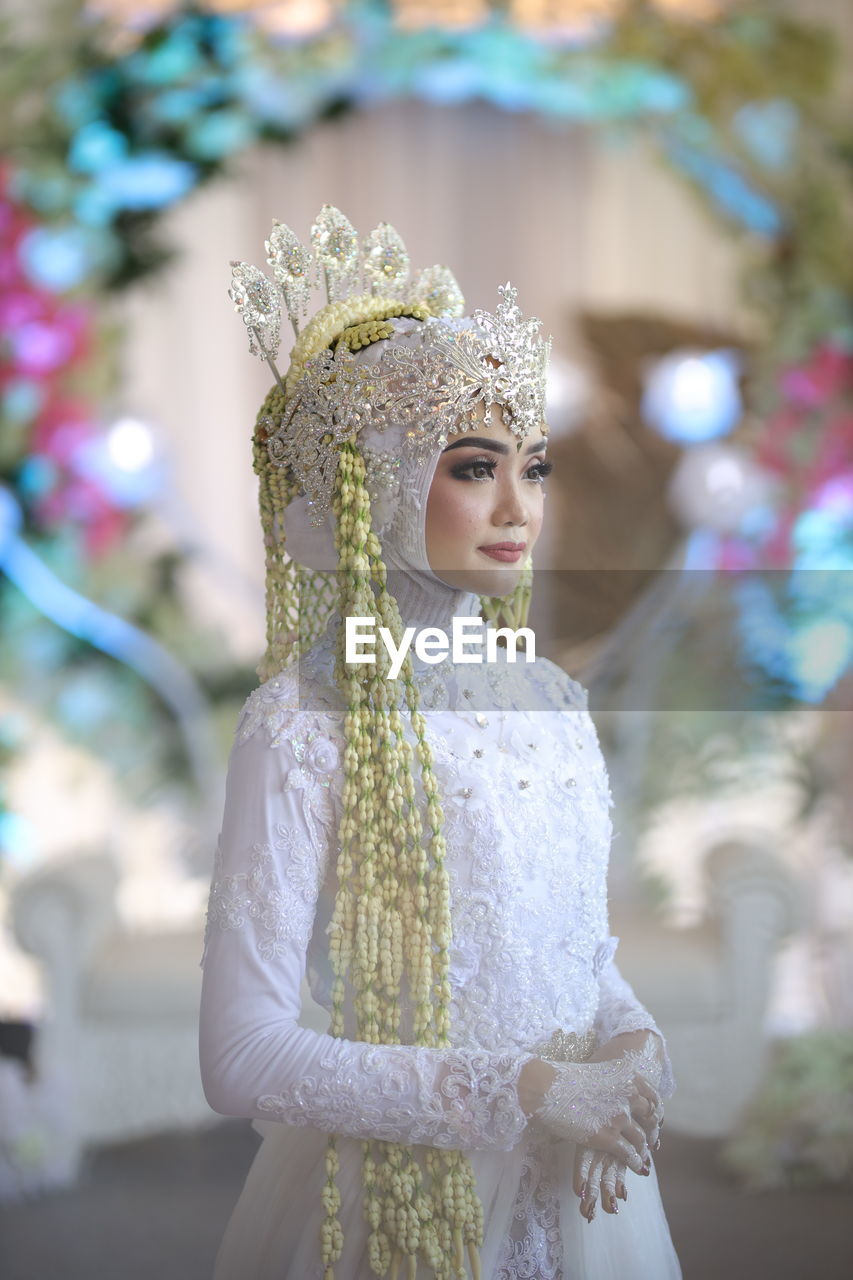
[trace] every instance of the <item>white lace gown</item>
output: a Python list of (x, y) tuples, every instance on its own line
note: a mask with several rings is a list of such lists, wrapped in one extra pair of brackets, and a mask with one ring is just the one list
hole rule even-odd
[[(367, 1260), (361, 1186), (362, 1138), (463, 1148), (470, 1156), (484, 1210), (483, 1280), (674, 1280), (681, 1276), (652, 1165), (651, 1177), (627, 1174), (628, 1197), (614, 1217), (599, 1210), (590, 1224), (581, 1217), (572, 1187), (574, 1144), (556, 1140), (522, 1111), (516, 1091), (520, 1069), (555, 1030), (596, 1033), (600, 1040), (656, 1024), (618, 972), (608, 928), (606, 878), (611, 831), (608, 777), (582, 687), (549, 662), (460, 668), (414, 664), (444, 810), (452, 918), (452, 1047), (374, 1046), (300, 1027), (300, 987), (305, 974), (316, 1002), (331, 1008), (327, 929), (335, 900), (342, 757), (342, 713), (332, 683), (331, 631), (299, 666), (261, 685), (244, 706), (230, 760), (225, 809), (210, 898), (203, 965), (200, 1054), (203, 1079), (211, 1106), (224, 1114), (253, 1118), (264, 1137), (220, 1248), (214, 1280), (323, 1280), (319, 1234), (327, 1134), (338, 1137), (344, 1254), (335, 1267), (336, 1280), (375, 1280)], [(349, 1036), (355, 1026), (349, 1001), (345, 1018)], [(432, 1273), (419, 1262), (418, 1280)]]

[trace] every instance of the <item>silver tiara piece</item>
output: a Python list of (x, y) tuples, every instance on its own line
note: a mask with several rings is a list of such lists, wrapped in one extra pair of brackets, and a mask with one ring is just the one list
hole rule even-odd
[(465, 300), (451, 271), (438, 265), (423, 270), (410, 280), (410, 257), (400, 236), (388, 223), (380, 223), (360, 246), (356, 230), (340, 210), (326, 204), (311, 226), (310, 247), (302, 243), (290, 227), (275, 220), (269, 239), (265, 241), (266, 261), (273, 271), (274, 285), (261, 269), (242, 261), (231, 261), (232, 277), (229, 295), (248, 332), (250, 352), (268, 362), (280, 386), (282, 381), (275, 364), (280, 344), (282, 302), (297, 338), (309, 309), (312, 291), (321, 282), (325, 287), (327, 305), (365, 294), (395, 300), (404, 300), (411, 305), (425, 304), (433, 315), (462, 316)]
[(492, 407), (499, 405), (509, 428), (520, 438), (545, 425), (545, 374), (550, 341), (538, 336), (538, 321), (521, 317), (514, 288), (508, 284), (499, 289), (503, 299), (493, 314), (477, 309), (471, 319), (476, 328), (456, 328), (434, 317), (422, 322), (423, 342), (421, 349), (385, 342), (378, 360), (366, 363), (341, 344), (333, 351), (327, 349), (310, 361), (280, 419), (265, 418), (271, 461), (293, 471), (310, 503), (313, 524), (322, 524), (330, 508), (340, 444), (366, 425), (381, 433), (395, 427), (395, 446), (386, 451), (373, 449), (365, 457), (372, 496), (389, 492), (399, 472), (396, 461), (399, 449), (425, 460), (438, 448), (444, 448), (451, 433), (476, 429), (484, 420), (476, 415), (477, 406), (483, 404), (485, 422), (491, 422)]
[[(492, 407), (500, 405), (506, 424), (519, 438), (545, 426), (545, 376), (551, 340), (540, 337), (540, 321), (522, 316), (512, 284), (500, 286), (501, 301), (492, 313), (477, 308), (467, 324), (452, 323), (462, 315), (465, 301), (451, 272), (443, 266), (430, 267), (410, 279), (410, 258), (395, 228), (383, 222), (360, 245), (353, 226), (339, 210), (326, 205), (312, 226), (310, 250), (283, 224), (276, 222), (265, 246), (275, 283), (249, 263), (233, 262), (230, 296), (247, 329), (251, 352), (267, 361), (284, 391), (275, 363), (280, 341), (282, 301), (297, 335), (282, 416), (263, 419), (272, 463), (292, 469), (310, 503), (313, 523), (320, 524), (329, 513), (340, 444), (367, 425), (381, 433), (392, 427), (402, 429), (403, 451), (414, 450), (424, 457), (446, 444), (448, 435), (491, 421)], [(430, 318), (406, 325), (422, 332), (423, 342), (415, 347), (382, 339), (380, 354), (366, 363), (336, 339), (345, 327), (366, 317), (372, 299), (398, 301), (408, 307), (424, 304)], [(369, 449), (365, 454), (371, 491), (387, 493), (399, 475), (399, 430), (392, 449)], [(300, 336), (300, 323), (308, 313), (312, 288), (319, 278), (325, 285), (327, 301)]]

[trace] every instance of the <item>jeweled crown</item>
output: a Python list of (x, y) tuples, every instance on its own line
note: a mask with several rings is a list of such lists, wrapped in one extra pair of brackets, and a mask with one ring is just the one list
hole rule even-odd
[(271, 235), (265, 242), (266, 262), (272, 268), (275, 284), (258, 268), (243, 261), (231, 261), (232, 278), (229, 296), (248, 330), (250, 352), (267, 361), (282, 386), (275, 362), (280, 346), (282, 302), (297, 339), (308, 311), (313, 288), (320, 282), (325, 286), (326, 304), (311, 321), (314, 329), (326, 328), (319, 323), (330, 310), (335, 319), (335, 305), (362, 299), (404, 301), (411, 306), (422, 305), (432, 316), (462, 316), (465, 300), (453, 275), (447, 267), (436, 265), (420, 271), (411, 279), (410, 257), (401, 236), (388, 223), (382, 222), (360, 243), (354, 227), (339, 209), (325, 204), (310, 229), (311, 248), (301, 242), (291, 228), (274, 219)]
[[(340, 444), (368, 423), (374, 430), (403, 429), (404, 437), (387, 451), (372, 449), (370, 471), (376, 486), (394, 470), (388, 463), (398, 446), (425, 454), (446, 444), (448, 435), (491, 421), (492, 406), (500, 405), (507, 425), (518, 437), (545, 426), (545, 379), (550, 341), (539, 336), (540, 321), (522, 316), (512, 284), (500, 286), (501, 301), (493, 313), (475, 309), (469, 323), (455, 324), (464, 313), (464, 298), (449, 268), (435, 265), (410, 277), (410, 258), (400, 235), (383, 222), (360, 245), (354, 227), (338, 209), (326, 205), (311, 227), (311, 248), (301, 243), (290, 228), (276, 221), (265, 245), (275, 284), (254, 265), (233, 261), (229, 294), (249, 333), (250, 352), (268, 361), (282, 393), (282, 412), (263, 419), (270, 461), (293, 472), (310, 501), (314, 522), (320, 524), (328, 512)], [(388, 342), (378, 359), (365, 365), (356, 357), (361, 348), (394, 335), (392, 320), (405, 318), (423, 323), (421, 349)], [(297, 336), (287, 376), (283, 382), (275, 364), (280, 342), (282, 302)], [(325, 286), (327, 300), (303, 329), (299, 327), (309, 310), (311, 290), (320, 279)]]

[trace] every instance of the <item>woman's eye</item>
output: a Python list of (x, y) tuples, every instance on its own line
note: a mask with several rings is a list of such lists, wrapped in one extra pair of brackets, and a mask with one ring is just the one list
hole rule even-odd
[[(452, 473), (455, 477), (465, 480), (489, 480), (494, 478), (497, 463), (494, 459), (485, 457), (471, 460), (460, 464), (452, 469)], [(553, 463), (542, 460), (534, 463), (525, 474), (525, 479), (540, 483), (553, 471)]]
[(452, 474), (460, 479), (467, 480), (473, 479), (478, 480), (489, 479), (493, 477), (496, 464), (494, 460), (486, 458), (470, 460), (454, 468)]

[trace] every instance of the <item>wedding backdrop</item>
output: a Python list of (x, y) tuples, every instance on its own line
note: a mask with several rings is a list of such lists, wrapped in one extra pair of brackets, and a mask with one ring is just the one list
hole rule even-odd
[(850, 1101), (853, 1060), (853, 843), (850, 839), (853, 681), (853, 14), (845, 1), (739, 0), (359, 0), (217, 0), (191, 6), (164, 0), (16, 5), (0, 32), (0, 881), (0, 1200), (70, 1182), (91, 1143), (211, 1120), (197, 1084), (194, 1045), (201, 921), (230, 736), (263, 644), (263, 565), (249, 437), (270, 371), (245, 357), (244, 331), (227, 296), (230, 259), (259, 263), (274, 217), (304, 236), (323, 202), (341, 206), (362, 235), (384, 219), (401, 230), (415, 262), (450, 263), (471, 307), (493, 305), (498, 263), (554, 338), (550, 404), (554, 459), (552, 526), (537, 567), (537, 606), (552, 656), (588, 684), (617, 799), (613, 919), (634, 979), (682, 1055), (672, 1125), (723, 1140), (727, 1174), (749, 1188), (840, 1183), (853, 1177)]

